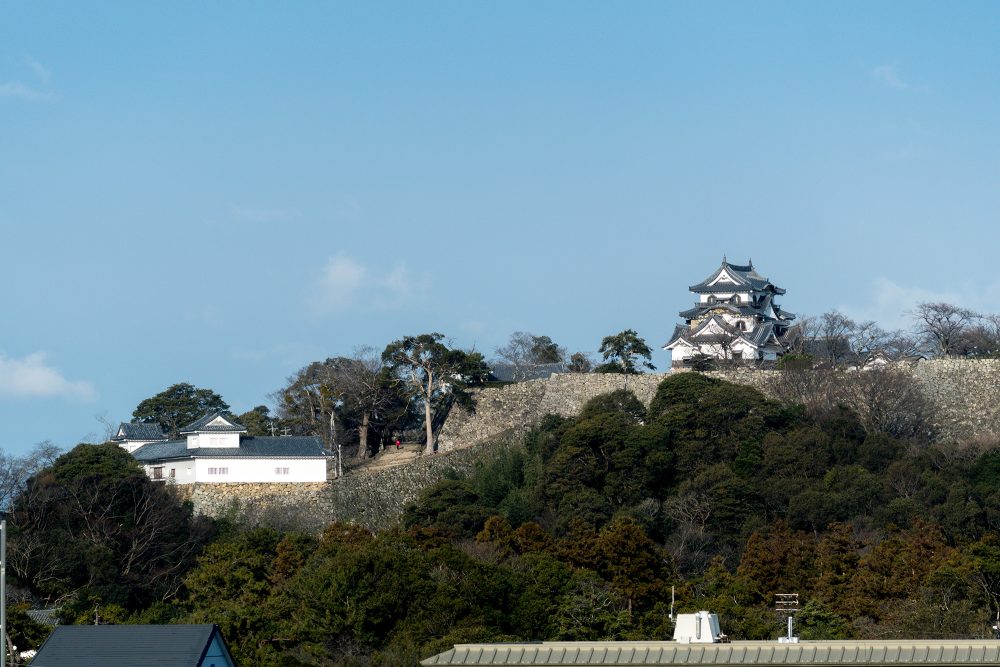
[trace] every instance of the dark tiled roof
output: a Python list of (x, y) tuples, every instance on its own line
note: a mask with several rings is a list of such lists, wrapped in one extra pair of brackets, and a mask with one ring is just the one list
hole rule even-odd
[(112, 439), (113, 441), (136, 440), (166, 440), (167, 436), (163, 433), (159, 424), (151, 424), (132, 422), (127, 423), (121, 423), (116, 435)]
[(674, 331), (669, 339), (663, 346), (664, 349), (671, 345), (681, 338), (686, 338), (685, 334), (687, 334), (689, 330), (688, 326), (680, 325), (676, 325)]
[(34, 622), (51, 627), (58, 625), (58, 614), (60, 610), (59, 608), (52, 608), (48, 609), (30, 609), (25, 612)]
[(746, 337), (746, 338), (755, 345), (761, 346), (767, 343), (775, 334), (775, 328), (773, 323), (769, 322), (765, 322), (757, 325)]
[[(786, 291), (774, 285), (765, 277), (756, 272), (751, 262), (746, 265), (738, 265), (729, 263), (724, 259), (719, 268), (704, 280), (697, 284), (689, 287), (690, 291), (698, 293), (726, 292), (739, 291), (746, 289), (757, 291), (771, 290), (777, 294), (784, 294)], [(710, 285), (724, 270), (738, 282), (734, 283), (726, 282), (714, 285)]]
[(180, 440), (147, 444), (133, 452), (133, 456), (142, 463), (165, 460), (187, 459), (197, 457), (207, 458), (280, 457), (319, 457), (327, 456), (319, 439), (311, 436), (272, 436), (246, 437), (241, 438), (240, 447), (217, 447), (187, 448), (186, 440)]
[(714, 323), (731, 337), (737, 337), (743, 334), (743, 331), (725, 321), (720, 315), (713, 315), (712, 317), (700, 323), (697, 327), (693, 327), (690, 333), (690, 338), (697, 338), (701, 339), (710, 334), (703, 334), (702, 332), (711, 327), (712, 323)]
[[(237, 423), (230, 417), (225, 416), (222, 412), (218, 411), (206, 415), (179, 430), (181, 434), (200, 432), (246, 432), (247, 428)], [(209, 423), (220, 417), (230, 425), (209, 425)]]
[(35, 667), (198, 667), (218, 630), (213, 624), (197, 625), (66, 625), (56, 627), (30, 663)]
[(763, 306), (756, 306), (742, 304), (738, 305), (727, 302), (710, 303), (699, 304), (692, 308), (679, 313), (680, 317), (686, 319), (695, 319), (709, 311), (716, 309), (722, 309), (728, 311), (734, 315), (745, 317), (751, 317), (755, 316), (764, 317)]
[[(766, 346), (776, 334), (774, 322), (759, 323), (749, 332), (744, 332), (730, 325), (718, 316), (714, 316), (695, 327), (690, 328), (682, 325), (677, 325), (671, 338), (664, 346), (665, 348), (681, 338), (696, 345), (708, 345), (730, 343), (741, 337), (750, 343), (759, 347)], [(704, 333), (710, 326), (713, 321), (722, 329), (724, 333)]]

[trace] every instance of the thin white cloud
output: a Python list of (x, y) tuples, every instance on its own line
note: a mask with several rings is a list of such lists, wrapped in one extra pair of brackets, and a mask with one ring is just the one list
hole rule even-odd
[(911, 314), (918, 304), (928, 302), (946, 302), (968, 307), (970, 303), (960, 295), (953, 292), (939, 292), (916, 287), (902, 286), (885, 277), (875, 278), (871, 292), (871, 302), (861, 306), (841, 306), (839, 310), (857, 321), (873, 320), (886, 330), (907, 329), (912, 325)]
[(403, 263), (398, 263), (385, 271), (373, 270), (343, 252), (330, 257), (315, 282), (312, 304), (316, 311), (326, 313), (340, 311), (356, 306), (379, 310), (392, 309), (421, 298), (429, 288), (429, 277), (425, 274), (416, 275)]
[(0, 83), (0, 98), (7, 98), (34, 101), (52, 99), (52, 93), (27, 86), (17, 81)]
[(871, 77), (885, 87), (898, 92), (916, 92), (918, 93), (927, 92), (927, 86), (921, 85), (915, 85), (903, 78), (896, 64), (884, 64), (872, 68), (869, 73)]
[[(0, 99), (5, 98), (26, 101), (40, 101), (49, 100), (55, 97), (49, 88), (49, 83), (52, 77), (51, 70), (30, 55), (25, 55), (22, 70), (22, 77), (0, 82)], [(34, 80), (34, 84), (24, 83), (25, 76)], [(24, 71), (30, 71), (30, 75)]]
[(416, 275), (406, 265), (401, 263), (392, 268), (376, 282), (376, 287), (379, 292), (378, 296), (373, 305), (383, 309), (396, 307), (406, 302), (420, 299), (429, 288), (429, 278), (426, 274)]
[(25, 58), (28, 66), (42, 85), (48, 85), (51, 79), (51, 70), (30, 55), (26, 55)]
[(58, 370), (47, 364), (45, 354), (40, 351), (19, 359), (0, 354), (0, 397), (11, 398), (46, 398), (59, 397), (92, 402), (97, 396), (95, 389), (90, 383), (83, 381), (72, 381), (65, 378)]
[(359, 292), (365, 283), (367, 276), (367, 269), (361, 264), (342, 252), (328, 259), (319, 276), (313, 301), (313, 305), (317, 310), (329, 312), (341, 310), (354, 304)]

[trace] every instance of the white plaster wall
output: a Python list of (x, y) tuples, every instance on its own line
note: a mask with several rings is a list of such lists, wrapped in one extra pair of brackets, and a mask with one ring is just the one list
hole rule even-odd
[[(194, 465), (192, 461), (184, 460), (180, 460), (154, 465), (143, 465), (143, 469), (150, 478), (154, 480), (154, 474), (153, 469), (157, 467), (163, 467), (162, 479), (172, 483), (183, 484), (189, 484), (195, 482), (194, 473)], [(175, 476), (171, 478), (171, 470), (175, 470)]]
[(694, 352), (694, 348), (682, 342), (678, 342), (675, 347), (670, 350), (672, 358), (672, 362), (675, 360), (679, 361), (680, 360), (690, 358)]
[(153, 442), (159, 442), (157, 441), (142, 441), (134, 440), (132, 441), (119, 442), (119, 446), (126, 450), (127, 452), (131, 453), (135, 451), (139, 448), (146, 444)]
[(723, 302), (737, 294), (740, 296), (741, 304), (744, 305), (751, 303), (751, 296), (750, 292), (730, 292), (726, 293), (702, 294), (699, 295), (699, 302), (702, 304), (708, 304), (710, 297), (714, 296), (717, 303), (718, 302)]
[[(251, 458), (247, 457), (233, 458), (199, 458), (194, 461), (194, 481), (201, 483), (232, 483), (277, 482), (297, 483), (302, 482), (321, 482), (327, 480), (327, 467), (325, 458)], [(227, 468), (228, 472), (224, 475), (217, 474), (209, 475), (208, 468)], [(276, 468), (289, 468), (289, 475), (276, 475)]]
[(191, 434), (187, 436), (187, 448), (227, 447), (238, 448), (240, 441), (240, 433), (207, 433), (201, 433)]

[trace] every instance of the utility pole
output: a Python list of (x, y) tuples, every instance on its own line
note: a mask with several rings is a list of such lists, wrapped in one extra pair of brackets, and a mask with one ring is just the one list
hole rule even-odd
[(787, 636), (778, 638), (779, 643), (797, 643), (799, 638), (794, 636), (794, 615), (799, 609), (799, 597), (798, 593), (775, 593), (775, 610), (779, 616), (785, 615), (787, 619)]
[(6, 611), (6, 552), (7, 530), (7, 515), (5, 511), (0, 511), (0, 644), (2, 644), (2, 649), (0, 649), (0, 665), (7, 665), (7, 634)]

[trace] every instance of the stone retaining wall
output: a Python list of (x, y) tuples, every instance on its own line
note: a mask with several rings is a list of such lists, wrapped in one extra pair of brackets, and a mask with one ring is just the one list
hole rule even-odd
[[(575, 416), (589, 399), (628, 386), (647, 407), (666, 373), (627, 377), (619, 374), (557, 374), (548, 379), (477, 390), (477, 410), (471, 414), (459, 408), (453, 409), (441, 430), (438, 455), (418, 458), (410, 465), (356, 474), (323, 484), (199, 484), (186, 491), (198, 512), (218, 517), (238, 509), (243, 515), (256, 515), (267, 522), (317, 528), (333, 520), (356, 522), (373, 529), (388, 527), (397, 521), (407, 503), (414, 501), (422, 489), (446, 476), (449, 471), (467, 472), (505, 447), (519, 446), (519, 435), (538, 423), (547, 414)], [(1000, 360), (933, 360), (899, 368), (912, 374), (936, 409), (939, 432), (946, 439), (1000, 436)], [(774, 384), (780, 377), (780, 372), (738, 369), (710, 373), (721, 379), (757, 388), (772, 396)]]
[[(629, 376), (615, 374), (555, 374), (549, 378), (478, 391), (476, 412), (471, 414), (459, 408), (453, 409), (440, 433), (438, 446), (441, 452), (474, 445), (497, 435), (525, 431), (538, 423), (544, 415), (574, 416), (590, 398), (627, 386), (647, 407), (659, 384), (668, 374)], [(898, 366), (903, 372), (911, 373), (936, 410), (938, 432), (942, 438), (952, 440), (973, 437), (995, 437), (1000, 435), (1000, 360), (939, 359)], [(774, 386), (781, 379), (781, 370), (730, 369), (707, 374), (737, 384), (752, 386), (770, 396), (775, 396)]]
[(444, 452), (474, 445), (497, 436), (524, 432), (539, 423), (546, 414), (553, 414), (568, 417), (578, 414), (586, 402), (597, 396), (625, 388), (631, 390), (647, 407), (659, 384), (667, 374), (654, 374), (631, 376), (616, 374), (555, 374), (549, 378), (498, 387), (473, 390), (476, 401), (475, 414), (454, 406), (439, 435), (437, 451)]
[(374, 530), (389, 527), (397, 522), (406, 505), (416, 500), (423, 489), (453, 473), (467, 473), (511, 446), (520, 446), (517, 440), (499, 439), (475, 448), (466, 448), (443, 454), (418, 458), (412, 464), (368, 472), (346, 475), (340, 479), (325, 483), (297, 484), (246, 484), (242, 483), (179, 485), (175, 487), (182, 498), (191, 501), (197, 513), (215, 517), (229, 516), (251, 523), (264, 523), (279, 527), (319, 530), (331, 521), (354, 522)]

